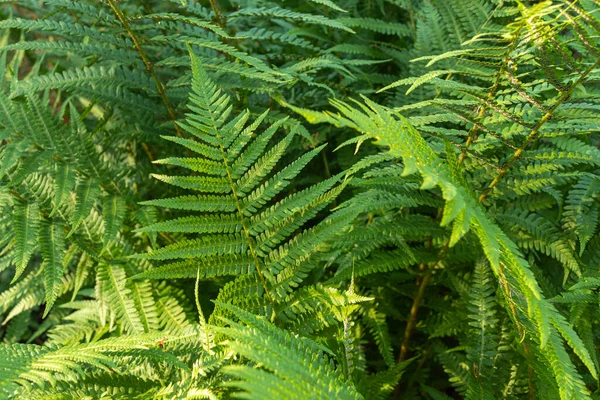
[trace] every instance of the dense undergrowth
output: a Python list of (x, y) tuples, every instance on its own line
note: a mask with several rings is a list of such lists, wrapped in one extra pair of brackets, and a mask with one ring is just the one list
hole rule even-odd
[(142, 1), (0, 0), (0, 349), (0, 399), (190, 399), (194, 398), (469, 399), (599, 399), (600, 179), (600, 4), (595, 0), (541, 1), (481, 0)]

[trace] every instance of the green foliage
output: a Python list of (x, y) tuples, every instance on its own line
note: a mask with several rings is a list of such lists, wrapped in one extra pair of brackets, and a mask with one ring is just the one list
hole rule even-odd
[(598, 80), (600, 76), (600, 24), (597, 1), (556, 2), (475, 0), (343, 1), (142, 1), (0, 0), (0, 243), (0, 399), (140, 398), (165, 399), (219, 398), (436, 399), (593, 399), (598, 394), (598, 299), (600, 251)]

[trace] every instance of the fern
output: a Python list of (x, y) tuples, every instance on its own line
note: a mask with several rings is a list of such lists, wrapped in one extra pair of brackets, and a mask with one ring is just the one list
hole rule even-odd
[[(529, 310), (533, 310), (537, 318), (542, 318), (548, 321), (538, 327), (542, 353), (549, 360), (567, 362), (563, 367), (553, 365), (553, 372), (559, 381), (561, 396), (568, 398), (584, 394), (583, 382), (574, 373), (574, 368), (563, 355), (564, 351), (557, 341), (557, 329), (581, 356), (594, 375), (596, 370), (580, 340), (563, 330), (564, 325), (551, 315), (559, 315), (542, 297), (534, 277), (528, 270), (527, 264), (521, 257), (515, 245), (500, 230), (466, 189), (453, 150), (447, 146), (448, 165), (439, 160), (429, 146), (403, 116), (395, 117), (383, 107), (369, 101), (360, 111), (343, 102), (333, 101), (340, 114), (326, 113), (321, 117), (306, 112), (307, 117), (312, 121), (323, 121), (354, 128), (377, 139), (380, 144), (389, 146), (391, 153), (402, 157), (405, 165), (403, 176), (419, 171), (423, 178), (421, 189), (430, 189), (438, 185), (446, 201), (441, 220), (442, 226), (453, 222), (451, 235), (444, 248), (452, 247), (467, 233), (472, 225), (480, 240), (482, 248), (498, 277), (505, 282), (505, 296), (516, 323), (520, 324), (516, 312), (518, 304), (510, 305), (515, 300), (510, 294), (510, 285), (517, 285), (517, 291), (523, 294)], [(529, 318), (528, 326), (537, 326), (531, 315), (524, 314), (523, 318)]]
[[(201, 157), (195, 158), (170, 158), (156, 161), (161, 164), (179, 166), (204, 175), (181, 176), (155, 175), (157, 179), (175, 186), (206, 193), (217, 193), (206, 198), (208, 204), (204, 207), (193, 196), (151, 201), (144, 204), (182, 208), (188, 200), (193, 201), (194, 210), (205, 211), (204, 215), (179, 218), (142, 228), (141, 232), (187, 232), (201, 234), (197, 238), (185, 240), (135, 257), (154, 260), (184, 259), (184, 261), (161, 267), (160, 272), (143, 273), (140, 277), (194, 277), (197, 273), (204, 278), (234, 273), (249, 274), (256, 273), (263, 283), (268, 297), (274, 289), (280, 296), (301, 281), (304, 274), (298, 268), (316, 249), (311, 242), (311, 237), (327, 235), (333, 226), (349, 219), (347, 215), (323, 221), (320, 225), (302, 234), (288, 244), (284, 242), (288, 236), (302, 226), (304, 222), (333, 200), (338, 190), (332, 188), (338, 179), (330, 179), (326, 185), (318, 185), (306, 190), (302, 195), (283, 199), (268, 208), (260, 209), (282, 190), (322, 148), (315, 149), (268, 178), (269, 174), (290, 143), (292, 136), (288, 136), (265, 152), (266, 146), (281, 124), (276, 122), (255, 138), (253, 134), (267, 114), (262, 114), (257, 121), (245, 127), (249, 115), (247, 111), (228, 121), (227, 117), (231, 110), (228, 98), (219, 91), (201, 67), (196, 56), (192, 55), (193, 79), (190, 108), (196, 114), (189, 114), (185, 123), (181, 123), (182, 128), (197, 138), (201, 142), (182, 142)], [(215, 211), (229, 211), (229, 213), (208, 214)]]
[(248, 366), (232, 366), (224, 369), (225, 373), (242, 379), (228, 383), (232, 386), (241, 388), (254, 398), (267, 398), (273, 395), (287, 398), (298, 396), (318, 396), (324, 398), (363, 398), (355, 390), (344, 383), (338, 371), (333, 369), (326, 356), (327, 349), (318, 344), (305, 339), (292, 337), (289, 333), (270, 326), (266, 322), (250, 314), (235, 310), (228, 306), (248, 327), (233, 323), (228, 327), (217, 330), (235, 339), (230, 345), (232, 349), (253, 361), (258, 361), (273, 372), (272, 374), (260, 369), (252, 368)]
[(473, 377), (470, 381), (466, 394), (466, 398), (495, 398), (492, 389), (494, 361), (498, 354), (497, 320), (495, 316), (495, 302), (493, 296), (494, 288), (490, 286), (490, 280), (484, 263), (479, 263), (475, 271), (472, 289), (470, 310), (471, 314), (471, 321), (468, 325), (472, 326), (473, 344), (467, 354), (473, 369)]
[(598, 392), (598, 270), (600, 243), (597, 175), (600, 162), (598, 131), (599, 23), (595, 1), (550, 2), (473, 0), (227, 2), (179, 0), (159, 1), (0, 0), (0, 233), (0, 394), (3, 399), (135, 398), (242, 398), (591, 399)]

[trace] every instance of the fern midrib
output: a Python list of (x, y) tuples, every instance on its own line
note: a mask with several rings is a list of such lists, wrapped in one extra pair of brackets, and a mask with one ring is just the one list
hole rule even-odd
[(154, 290), (156, 295), (156, 300), (157, 304), (161, 307), (164, 313), (168, 316), (170, 321), (176, 325), (179, 329), (182, 332), (185, 327), (185, 326), (181, 324), (174, 314), (170, 312), (169, 308), (164, 302), (158, 291)]
[(225, 168), (228, 180), (240, 219), (240, 222), (250, 251), (255, 263), (257, 272), (260, 278), (268, 299), (272, 306), (272, 313), (271, 318), (275, 318), (275, 300), (269, 290), (263, 273), (260, 266), (261, 264), (260, 260), (254, 248), (252, 239), (244, 217), (242, 205), (236, 192), (236, 187), (232, 175), (227, 158), (226, 152), (223, 145), (223, 139), (219, 133), (218, 126), (214, 118), (214, 113), (209, 113), (213, 131), (218, 141), (219, 147)]
[(254, 248), (252, 239), (243, 214), (241, 203), (237, 195), (231, 172), (227, 161), (226, 154), (223, 147), (221, 138), (217, 132), (217, 136), (219, 139), (219, 147), (220, 147), (227, 174), (228, 180), (230, 184), (238, 213), (240, 216), (240, 220), (250, 251), (255, 262), (257, 271), (263, 285), (268, 298), (272, 304), (274, 311), (274, 299), (267, 287), (266, 280), (260, 267), (260, 260)]
[(114, 275), (112, 267), (108, 263), (104, 266), (110, 280), (111, 285), (115, 288), (114, 293), (118, 296), (119, 304), (120, 302), (124, 314), (129, 324), (131, 329), (134, 333), (139, 332), (126, 304), (126, 301), (121, 292), (119, 288), (119, 283)]

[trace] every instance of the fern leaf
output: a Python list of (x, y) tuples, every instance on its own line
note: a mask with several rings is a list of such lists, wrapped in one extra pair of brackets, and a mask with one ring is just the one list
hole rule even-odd
[(230, 254), (242, 254), (248, 250), (248, 244), (246, 238), (238, 234), (230, 234), (232, 235), (214, 236), (203, 236), (202, 238), (185, 240), (152, 251), (147, 254), (138, 254), (131, 257), (135, 258), (143, 259), (164, 260), (183, 258), (191, 258)]
[(412, 32), (409, 26), (402, 24), (393, 22), (389, 22), (371, 18), (339, 18), (337, 21), (350, 28), (360, 28), (369, 30), (375, 32), (390, 35), (395, 35), (399, 37), (411, 36)]
[(241, 221), (238, 216), (226, 214), (216, 214), (218, 215), (196, 216), (183, 217), (146, 226), (137, 230), (139, 232), (184, 232), (207, 233), (235, 233), (240, 232), (242, 228)]
[(44, 317), (48, 314), (54, 303), (59, 293), (63, 275), (65, 269), (63, 263), (65, 243), (65, 232), (63, 223), (56, 220), (43, 222), (40, 227), (39, 238), (40, 246), (43, 258), (44, 280), (46, 296), (46, 305)]
[(278, 129), (285, 125), (286, 119), (276, 121), (259, 134), (255, 133), (267, 116), (267, 112), (261, 113), (255, 121), (248, 123), (250, 113), (246, 110), (230, 119), (231, 108), (228, 96), (222, 93), (202, 68), (200, 59), (192, 53), (193, 77), (189, 108), (192, 112), (179, 125), (198, 140), (168, 138), (197, 153), (199, 157), (186, 159), (168, 159), (164, 162), (182, 166), (203, 175), (180, 176), (160, 175), (155, 177), (172, 185), (217, 195), (186, 196), (143, 203), (187, 210), (197, 210), (215, 214), (183, 217), (142, 228), (141, 232), (161, 231), (199, 233), (199, 237), (191, 239), (185, 238), (156, 250), (132, 256), (136, 258), (159, 260), (186, 259), (181, 262), (167, 264), (140, 274), (135, 278), (192, 277), (202, 278), (233, 274), (258, 274), (266, 291), (265, 272), (276, 286), (276, 291), (283, 295), (306, 276), (306, 267), (299, 267), (300, 262), (319, 250), (321, 242), (351, 221), (352, 211), (346, 210), (338, 217), (319, 224), (319, 228), (306, 231), (293, 240), (290, 236), (334, 199), (345, 185), (329, 190), (340, 179), (341, 175), (275, 203), (260, 217), (258, 212), (283, 190), (321, 150), (323, 145), (304, 154), (278, 172), (272, 172), (293, 139), (297, 127), (291, 127), (291, 133), (267, 150), (268, 143)]
[(387, 365), (392, 369), (395, 364), (391, 343), (387, 326), (385, 319), (385, 315), (377, 312), (376, 308), (370, 308), (364, 317), (367, 325), (369, 328), (373, 336), (381, 354), (383, 357)]
[(125, 200), (119, 196), (114, 195), (105, 197), (103, 202), (104, 232), (103, 241), (105, 247), (114, 240), (121, 228), (127, 209)]
[(388, 369), (377, 373), (364, 376), (359, 382), (358, 387), (361, 393), (367, 398), (377, 400), (381, 400), (388, 399), (390, 395), (414, 359), (410, 359), (392, 366)]
[(569, 230), (574, 230), (579, 239), (580, 245), (580, 254), (584, 253), (586, 245), (596, 231), (600, 212), (596, 198), (600, 189), (600, 182), (594, 176), (584, 175), (573, 187), (570, 191), (567, 197), (564, 217), (565, 221), (565, 225)]
[(324, 119), (334, 118), (340, 125), (352, 127), (379, 140), (380, 142), (389, 146), (392, 153), (403, 157), (405, 164), (420, 172), (424, 180), (422, 188), (441, 187), (443, 196), (446, 200), (446, 205), (442, 219), (442, 225), (447, 224), (458, 216), (462, 210), (469, 209), (471, 215), (469, 224), (477, 234), (484, 252), (490, 263), (495, 274), (510, 277), (511, 284), (524, 295), (526, 307), (537, 311), (536, 317), (546, 322), (541, 324), (532, 319), (531, 315), (525, 315), (537, 329), (541, 338), (541, 350), (548, 361), (552, 363), (552, 370), (559, 383), (562, 398), (587, 398), (587, 392), (580, 376), (572, 363), (568, 358), (555, 329), (550, 328), (549, 316), (554, 308), (542, 296), (537, 282), (528, 264), (522, 257), (516, 246), (487, 215), (484, 210), (461, 185), (452, 178), (448, 167), (442, 164), (435, 153), (415, 129), (411, 127), (403, 116), (398, 123), (391, 114), (382, 107), (370, 101), (359, 111), (344, 103), (336, 101), (334, 103), (341, 115), (328, 114)]
[(101, 66), (99, 67), (87, 67), (80, 70), (68, 70), (63, 73), (58, 73), (34, 77), (14, 84), (10, 96), (12, 98), (49, 89), (53, 89), (72, 90), (81, 87), (93, 87), (99, 85), (107, 87), (114, 86), (125, 85), (130, 88), (142, 89), (147, 92), (154, 93), (156, 89), (151, 81), (142, 77), (130, 73), (125, 69), (107, 69)]
[(16, 271), (13, 282), (21, 275), (27, 266), (36, 246), (35, 241), (39, 223), (39, 208), (37, 203), (32, 202), (23, 204), (18, 203), (14, 205), (13, 220), (15, 236), (15, 253), (13, 261), (15, 265)]
[(187, 278), (207, 278), (226, 275), (240, 275), (249, 273), (256, 267), (253, 258), (249, 256), (232, 254), (232, 255), (225, 254), (217, 257), (210, 257), (199, 259), (192, 258), (188, 260), (162, 265), (136, 275), (130, 279), (164, 279)]
[(315, 3), (324, 5), (328, 7), (337, 11), (344, 12), (348, 12), (336, 5), (333, 1), (329, 0), (309, 0)]
[(73, 166), (66, 164), (58, 164), (55, 179), (56, 183), (54, 199), (53, 201), (54, 205), (49, 215), (51, 217), (54, 215), (67, 199), (70, 194), (75, 187), (76, 179), (76, 175)]
[(97, 182), (93, 179), (86, 179), (79, 182), (76, 189), (77, 203), (71, 221), (71, 229), (67, 236), (67, 238), (74, 234), (78, 228), (90, 212), (97, 198), (100, 194), (100, 188)]
[(245, 8), (230, 14), (228, 18), (233, 19), (245, 16), (258, 16), (270, 18), (281, 18), (295, 20), (300, 20), (312, 24), (326, 26), (346, 31), (354, 34), (354, 31), (341, 22), (324, 17), (323, 16), (297, 12), (277, 7), (268, 9), (264, 8)]
[(126, 330), (133, 333), (143, 332), (143, 326), (134, 301), (131, 297), (131, 291), (126, 284), (126, 274), (123, 268), (117, 265), (113, 265), (105, 263), (101, 263), (98, 267), (98, 278), (103, 284), (103, 289), (109, 303), (119, 319), (123, 324)]
[[(232, 306), (220, 303), (220, 307), (225, 307), (250, 326), (245, 326), (231, 322), (229, 328), (214, 328), (236, 340), (229, 345), (233, 350), (252, 360), (261, 360), (264, 366), (274, 372), (255, 374), (256, 370), (246, 366), (233, 367), (225, 368), (227, 373), (240, 378), (250, 378), (251, 380), (244, 379), (240, 382), (231, 382), (230, 385), (240, 387), (248, 391), (251, 396), (266, 396), (269, 387), (275, 387), (275, 393), (283, 393), (286, 397), (293, 396), (315, 396), (332, 399), (336, 398), (359, 399), (363, 397), (339, 378), (338, 372), (334, 371), (323, 354), (323, 347), (303, 338), (294, 337), (290, 333), (271, 326), (265, 321), (259, 319)], [(270, 385), (262, 386), (261, 382), (270, 382)], [(264, 335), (268, 331), (270, 335)]]
[(173, 198), (169, 198), (145, 201), (139, 204), (145, 205), (169, 208), (192, 211), (219, 212), (232, 212), (236, 210), (236, 203), (233, 196), (219, 196), (187, 195)]

